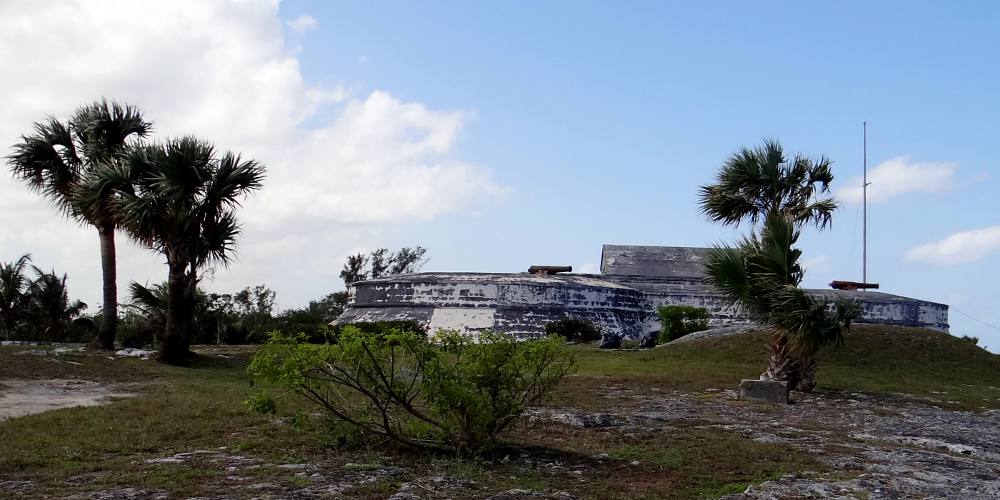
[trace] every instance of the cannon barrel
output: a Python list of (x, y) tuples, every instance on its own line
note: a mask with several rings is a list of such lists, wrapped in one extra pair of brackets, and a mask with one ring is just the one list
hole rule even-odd
[(562, 272), (572, 272), (572, 266), (540, 266), (534, 265), (529, 267), (528, 273), (536, 275), (553, 275)]

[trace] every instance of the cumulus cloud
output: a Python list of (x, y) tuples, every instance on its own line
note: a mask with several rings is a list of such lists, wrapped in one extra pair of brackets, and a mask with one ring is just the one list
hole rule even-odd
[(976, 261), (1000, 249), (1000, 225), (985, 228), (954, 233), (940, 240), (921, 245), (911, 249), (905, 254), (906, 261), (917, 262), (924, 262), (943, 265), (951, 265)]
[(308, 15), (301, 15), (293, 20), (286, 21), (286, 24), (294, 31), (298, 33), (303, 33), (315, 29), (318, 25), (317, 21), (312, 17)]
[[(246, 203), (240, 261), (230, 272), (218, 273), (220, 286), (241, 286), (266, 280), (293, 303), (314, 296), (290, 277), (289, 266), (327, 270), (341, 265), (332, 258), (355, 246), (371, 246), (386, 224), (427, 220), (448, 212), (475, 210), (473, 204), (504, 194), (489, 170), (456, 157), (453, 146), (474, 114), (468, 111), (431, 109), (421, 103), (402, 101), (383, 89), (360, 94), (337, 85), (313, 85), (303, 79), (296, 48), (285, 43), (286, 25), (298, 32), (316, 28), (317, 22), (308, 15), (285, 21), (272, 0), (203, 2), (199, 0), (160, 2), (113, 1), (95, 2), (81, 0), (74, 2), (0, 2), (0, 91), (5, 103), (0, 119), (0, 146), (12, 145), (31, 124), (50, 114), (66, 118), (77, 106), (105, 96), (140, 106), (154, 123), (156, 138), (193, 133), (263, 162), (269, 168), (264, 190)], [(97, 242), (91, 230), (60, 219), (46, 202), (6, 175), (0, 175), (0, 260), (8, 260), (26, 251), (70, 274), (73, 292), (93, 301), (100, 295)], [(162, 281), (161, 258), (123, 244), (120, 253), (120, 281)]]
[[(949, 191), (953, 186), (957, 165), (949, 162), (915, 162), (905, 155), (885, 161), (868, 171), (869, 186), (868, 197), (869, 203), (879, 203), (907, 193), (920, 192), (928, 193)], [(837, 194), (838, 198), (848, 203), (861, 204), (863, 196), (862, 190), (863, 176), (858, 176), (848, 180)]]

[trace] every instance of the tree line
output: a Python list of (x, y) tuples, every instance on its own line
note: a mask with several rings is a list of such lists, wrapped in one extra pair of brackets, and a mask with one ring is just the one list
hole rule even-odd
[(82, 315), (89, 305), (79, 300), (71, 301), (66, 284), (67, 278), (66, 274), (58, 275), (54, 270), (47, 272), (32, 264), (31, 254), (25, 254), (13, 262), (0, 263), (0, 337), (7, 340), (61, 341), (74, 334), (69, 330), (86, 331), (89, 320)]

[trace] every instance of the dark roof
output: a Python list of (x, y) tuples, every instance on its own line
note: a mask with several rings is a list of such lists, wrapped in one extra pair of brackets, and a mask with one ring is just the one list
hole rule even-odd
[(681, 277), (700, 278), (704, 276), (703, 263), (709, 248), (687, 247), (612, 245), (604, 245), (602, 250), (601, 271), (604, 274), (672, 278)]

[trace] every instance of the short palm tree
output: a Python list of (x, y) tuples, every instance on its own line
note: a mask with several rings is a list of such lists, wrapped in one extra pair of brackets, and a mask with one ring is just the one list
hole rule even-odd
[(822, 196), (828, 193), (832, 180), (831, 161), (824, 157), (814, 160), (798, 155), (788, 161), (780, 144), (773, 140), (765, 140), (762, 145), (755, 148), (742, 148), (727, 159), (717, 176), (715, 183), (701, 187), (699, 192), (701, 210), (712, 221), (735, 226), (747, 220), (753, 225), (765, 220), (771, 214), (779, 213), (796, 225), (812, 223), (822, 229), (829, 225), (838, 204), (831, 198)]
[(149, 327), (157, 331), (161, 331), (165, 329), (167, 313), (167, 283), (161, 283), (147, 287), (133, 281), (129, 286), (130, 291), (129, 295), (130, 301), (127, 307), (139, 315)]
[(35, 332), (35, 336), (38, 340), (59, 341), (64, 340), (64, 333), (71, 322), (82, 314), (88, 305), (80, 301), (70, 301), (66, 284), (67, 278), (65, 274), (60, 277), (53, 271), (47, 273), (32, 265), (37, 277), (30, 285), (28, 294), (29, 298), (27, 312), (32, 328)]
[(31, 281), (24, 273), (31, 261), (31, 254), (25, 254), (13, 262), (0, 264), (0, 330), (5, 340), (9, 341), (23, 319), (29, 296), (28, 291)]
[(149, 144), (133, 149), (124, 163), (103, 168), (82, 190), (87, 197), (98, 199), (114, 191), (118, 197), (117, 213), (121, 216), (122, 228), (137, 242), (164, 255), (168, 266), (167, 295), (167, 316), (158, 359), (170, 363), (181, 362), (188, 356), (199, 273), (205, 266), (215, 264), (227, 265), (232, 257), (240, 230), (235, 211), (244, 197), (261, 186), (265, 169), (256, 162), (228, 152), (219, 157), (210, 143), (191, 137), (186, 137), (157, 144)]
[(79, 108), (65, 124), (53, 117), (35, 124), (33, 133), (22, 136), (21, 141), (15, 145), (13, 154), (8, 157), (8, 163), (14, 176), (26, 182), (30, 189), (41, 193), (63, 214), (97, 229), (100, 242), (103, 284), (103, 312), (100, 330), (92, 343), (95, 348), (113, 349), (117, 326), (116, 248), (114, 234), (117, 223), (113, 192), (104, 198), (80, 200), (77, 189), (101, 168), (120, 164), (130, 147), (150, 132), (151, 124), (143, 119), (141, 111), (134, 107), (103, 100)]
[[(789, 387), (809, 391), (815, 383), (815, 351), (830, 341), (823, 337), (809, 337), (829, 333), (831, 322), (824, 320), (807, 328), (795, 324), (797, 320), (822, 319), (828, 305), (817, 302), (798, 288), (803, 272), (797, 261), (802, 252), (794, 248), (800, 226), (812, 224), (821, 229), (828, 227), (837, 208), (835, 200), (828, 195), (833, 177), (830, 160), (822, 157), (814, 161), (797, 154), (789, 161), (778, 141), (766, 140), (756, 148), (742, 148), (726, 160), (714, 183), (700, 188), (701, 211), (712, 221), (735, 226), (747, 221), (761, 233), (744, 240), (737, 248), (719, 248), (708, 258), (707, 267), (710, 282), (732, 303), (744, 310), (748, 315), (772, 329), (771, 358), (763, 378), (790, 381)], [(854, 307), (843, 302), (837, 305), (835, 312), (848, 316), (827, 318), (844, 326), (848, 324)]]
[(745, 314), (770, 330), (772, 338), (768, 366), (761, 379), (787, 381), (789, 387), (809, 393), (815, 385), (816, 354), (823, 346), (842, 343), (844, 334), (859, 311), (852, 302), (838, 301), (831, 312), (830, 304), (815, 299), (799, 287), (803, 274), (799, 261), (802, 252), (794, 247), (800, 232), (784, 217), (771, 215), (764, 223), (759, 234), (744, 238), (737, 247), (715, 247), (706, 260), (707, 281), (723, 294), (724, 299)]

